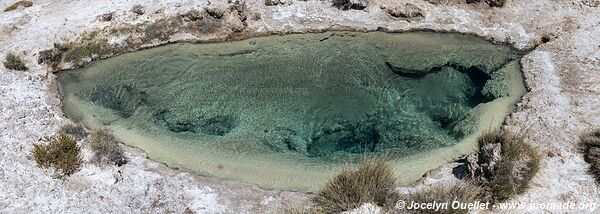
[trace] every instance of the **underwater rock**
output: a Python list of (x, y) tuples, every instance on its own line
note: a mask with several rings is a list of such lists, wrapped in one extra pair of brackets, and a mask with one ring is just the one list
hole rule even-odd
[(346, 121), (341, 121), (330, 127), (326, 127), (314, 134), (307, 149), (309, 156), (316, 157), (320, 157), (333, 154), (338, 151), (342, 151), (352, 153), (374, 152), (379, 140), (379, 134), (375, 128), (375, 123), (368, 121), (363, 121), (354, 123), (350, 123)]
[(200, 133), (217, 136), (224, 136), (236, 127), (235, 117), (228, 115), (219, 115), (211, 117), (197, 116), (193, 116), (181, 113), (174, 113), (171, 111), (162, 109), (155, 112), (153, 116), (155, 124), (166, 127), (169, 131), (179, 133), (183, 132)]
[(307, 141), (300, 136), (295, 130), (287, 128), (278, 127), (270, 130), (264, 130), (267, 134), (267, 139), (264, 140), (265, 145), (274, 151), (279, 152), (283, 152), (288, 151), (300, 153), (306, 155), (307, 153)]
[(512, 66), (518, 66), (515, 62), (511, 62), (501, 69), (500, 69), (493, 73), (491, 77), (485, 84), (481, 92), (483, 96), (491, 100), (503, 97), (509, 96), (510, 88), (508, 81), (510, 80), (510, 76), (509, 69), (512, 69)]
[(88, 100), (94, 103), (103, 107), (108, 108), (116, 112), (120, 117), (127, 118), (134, 114), (138, 107), (145, 104), (146, 100), (146, 93), (137, 89), (134, 84), (115, 84), (108, 83), (97, 85), (87, 92)]
[(391, 63), (387, 61), (385, 63), (392, 71), (394, 73), (398, 75), (403, 77), (416, 78), (420, 78), (426, 75), (432, 71), (430, 70), (420, 70), (405, 68), (398, 66), (394, 65)]

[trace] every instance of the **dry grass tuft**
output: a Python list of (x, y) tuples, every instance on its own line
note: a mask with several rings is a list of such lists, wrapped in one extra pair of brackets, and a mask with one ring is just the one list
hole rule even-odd
[(18, 1), (9, 6), (4, 9), (4, 12), (8, 12), (16, 9), (20, 7), (29, 7), (33, 6), (33, 2), (28, 0), (21, 0), (23, 1)]
[[(474, 183), (459, 181), (457, 183), (451, 184), (438, 185), (421, 191), (413, 192), (407, 195), (402, 196), (401, 199), (407, 204), (411, 204), (412, 202), (419, 203), (445, 203), (452, 204), (452, 202), (456, 201), (464, 203), (471, 203), (477, 201), (484, 202), (488, 200), (488, 196), (484, 189)], [(469, 209), (452, 209), (449, 205), (448, 209), (441, 209), (437, 211), (423, 209), (421, 210), (403, 210), (404, 212), (409, 213), (468, 213)]]
[(81, 140), (87, 137), (88, 133), (86, 129), (80, 124), (76, 124), (71, 123), (61, 126), (57, 132), (59, 134), (72, 136), (78, 140)]
[(8, 69), (21, 71), (25, 71), (28, 70), (28, 69), (23, 61), (17, 56), (11, 53), (7, 53), (5, 56), (4, 67), (6, 67)]
[(55, 176), (62, 178), (69, 176), (78, 171), (81, 165), (82, 161), (80, 153), (80, 148), (77, 144), (76, 139), (68, 135), (59, 134), (59, 135), (50, 139), (48, 144), (40, 144), (34, 145), (34, 148), (32, 152), (35, 160), (38, 165), (45, 168), (52, 167), (56, 169)]
[(600, 129), (597, 129), (580, 137), (579, 145), (579, 149), (584, 155), (584, 159), (589, 165), (590, 163), (589, 171), (595, 178), (598, 183), (600, 183)]
[(516, 136), (505, 131), (493, 131), (484, 134), (478, 138), (478, 142), (480, 150), (490, 144), (501, 144), (501, 159), (495, 164), (494, 169), (488, 174), (484, 174), (485, 178), (481, 181), (483, 186), (489, 191), (494, 202), (501, 202), (506, 200), (515, 195), (523, 193), (528, 187), (529, 183), (539, 169), (540, 159), (539, 155), (530, 145), (526, 144), (521, 136)]
[(122, 150), (117, 141), (111, 133), (106, 129), (97, 129), (92, 132), (90, 141), (90, 145), (95, 154), (94, 153), (93, 161), (97, 163), (116, 164), (114, 165), (120, 166), (128, 162), (126, 158), (125, 158)]
[(316, 206), (316, 210), (321, 213), (336, 213), (353, 209), (359, 207), (365, 203), (372, 203), (381, 206), (386, 206), (395, 203), (398, 196), (395, 191), (396, 185), (396, 179), (393, 167), (385, 158), (366, 158), (359, 166), (357, 170), (347, 167), (338, 175), (329, 181), (321, 191), (313, 200)]

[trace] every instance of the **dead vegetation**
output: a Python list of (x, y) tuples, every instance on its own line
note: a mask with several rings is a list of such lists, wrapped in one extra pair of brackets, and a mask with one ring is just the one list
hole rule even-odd
[(124, 156), (123, 152), (121, 148), (118, 144), (118, 142), (110, 132), (109, 130), (105, 129), (97, 129), (92, 132), (90, 140), (90, 147), (94, 153), (93, 162), (100, 164), (112, 164), (120, 166), (128, 162)]
[(589, 165), (590, 163), (589, 169), (589, 173), (595, 177), (597, 183), (600, 183), (600, 128), (589, 133), (584, 134), (580, 138), (579, 145), (579, 151), (584, 154), (584, 159)]
[(25, 8), (33, 6), (33, 2), (28, 0), (21, 0), (23, 1), (18, 1), (12, 4), (4, 9), (4, 12), (7, 12), (12, 11), (20, 7), (21, 7)]
[(367, 158), (355, 169), (348, 167), (344, 168), (342, 172), (327, 182), (325, 186), (313, 200), (316, 207), (316, 211), (320, 213), (336, 213), (349, 210), (360, 207), (363, 203), (372, 203), (381, 206), (389, 206), (395, 204), (398, 195), (395, 191), (396, 187), (396, 178), (394, 170), (390, 162), (383, 158)]
[(84, 35), (77, 40), (69, 43), (65, 45), (64, 58), (62, 59), (66, 62), (71, 62), (77, 65), (82, 65), (84, 59), (94, 59), (110, 53), (110, 49), (108, 45), (106, 40), (98, 37), (99, 31), (94, 31)]
[(12, 53), (8, 53), (5, 55), (4, 66), (8, 69), (20, 71), (24, 71), (28, 70), (28, 69), (23, 61), (17, 56)]
[[(408, 203), (412, 202), (423, 203), (446, 203), (450, 204), (455, 201), (466, 203), (471, 203), (477, 201), (484, 202), (489, 200), (488, 195), (480, 186), (471, 182), (458, 181), (458, 182), (451, 184), (443, 184), (410, 193), (401, 197), (402, 200)], [(459, 207), (457, 210), (449, 206), (448, 209), (441, 209), (436, 211), (430, 210), (403, 210), (407, 213), (469, 213), (468, 209)]]
[(88, 134), (87, 130), (80, 124), (69, 123), (62, 126), (58, 129), (57, 133), (61, 135), (68, 135), (73, 137), (77, 140), (82, 140), (86, 138)]

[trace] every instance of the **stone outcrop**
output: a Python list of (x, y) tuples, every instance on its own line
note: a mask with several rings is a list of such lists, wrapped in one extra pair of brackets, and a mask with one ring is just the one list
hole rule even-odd
[(462, 176), (459, 177), (475, 180), (485, 180), (491, 176), (495, 169), (495, 166), (502, 158), (501, 154), (502, 148), (499, 142), (494, 144), (488, 144), (482, 147), (479, 153), (473, 153), (469, 154), (466, 158), (466, 170)]
[(99, 16), (98, 19), (101, 21), (105, 22), (112, 21), (114, 13), (115, 12), (109, 12), (111, 13), (106, 13)]
[(417, 20), (422, 18), (425, 16), (425, 12), (420, 8), (419, 7), (409, 3), (408, 3), (403, 6), (398, 6), (391, 8), (389, 8), (386, 10), (388, 14), (396, 18), (400, 18), (408, 20)]
[(353, 9), (354, 10), (361, 10), (365, 9), (368, 5), (368, 1), (366, 0), (334, 0), (332, 5), (340, 9), (345, 10)]
[[(502, 7), (506, 4), (506, 0), (483, 0), (483, 1), (491, 7)], [(466, 0), (466, 3), (469, 4), (482, 2), (482, 0), (470, 0)]]
[(145, 13), (145, 9), (142, 5), (138, 4), (136, 5), (134, 5), (131, 10), (134, 13), (138, 15), (143, 15)]

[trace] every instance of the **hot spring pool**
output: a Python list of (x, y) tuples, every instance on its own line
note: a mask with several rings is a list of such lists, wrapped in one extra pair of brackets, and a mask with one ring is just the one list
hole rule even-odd
[(144, 149), (152, 159), (199, 174), (255, 183), (265, 188), (304, 191), (315, 191), (345, 164), (355, 162), (366, 155), (389, 154), (393, 156), (402, 183), (414, 182), (424, 173), (474, 149), (476, 136), (483, 131), (499, 126), (525, 92), (518, 62), (521, 55), (510, 47), (493, 44), (474, 36), (421, 32), (394, 34), (378, 32), (369, 33), (329, 32), (327, 33), (260, 37), (246, 40), (211, 44), (173, 44), (126, 54), (96, 62), (82, 69), (58, 73), (60, 89), (64, 97), (63, 108), (68, 117), (92, 127), (106, 127), (112, 130), (116, 137), (126, 144)]

